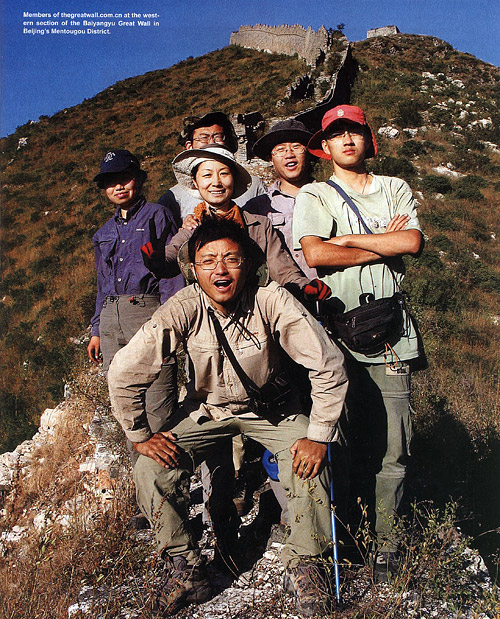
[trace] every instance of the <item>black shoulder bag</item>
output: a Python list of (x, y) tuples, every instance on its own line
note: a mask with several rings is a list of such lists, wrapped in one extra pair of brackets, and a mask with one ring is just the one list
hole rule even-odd
[(283, 406), (290, 398), (292, 394), (292, 389), (285, 372), (281, 372), (261, 387), (258, 387), (245, 372), (237, 360), (212, 307), (208, 307), (208, 313), (214, 325), (216, 335), (218, 340), (235, 371), (250, 399), (250, 407), (259, 415), (265, 418), (279, 416), (279, 408)]
[[(373, 293), (360, 295), (360, 306), (341, 314), (333, 314), (328, 317), (327, 322), (329, 328), (352, 351), (367, 355), (377, 355), (385, 351), (387, 345), (392, 345), (397, 342), (403, 332), (404, 312), (405, 302), (402, 294), (399, 290), (391, 297), (375, 299)], [(329, 185), (335, 188), (358, 218), (363, 228), (367, 234), (373, 234), (364, 221), (356, 205), (340, 186), (328, 179)]]

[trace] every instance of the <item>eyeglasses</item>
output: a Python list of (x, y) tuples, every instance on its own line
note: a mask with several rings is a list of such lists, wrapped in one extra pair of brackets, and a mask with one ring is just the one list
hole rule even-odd
[(271, 154), (274, 156), (281, 157), (285, 156), (288, 151), (290, 151), (294, 154), (302, 154), (306, 151), (306, 147), (302, 144), (296, 143), (289, 146), (281, 145), (272, 150)]
[(240, 267), (244, 261), (244, 257), (229, 255), (217, 260), (215, 257), (208, 257), (194, 263), (195, 265), (200, 266), (202, 270), (213, 271), (221, 261), (227, 269), (236, 269)]
[(193, 137), (192, 142), (196, 141), (202, 144), (216, 143), (220, 144), (224, 144), (226, 138), (225, 134), (221, 133), (216, 133), (214, 134), (203, 134), (197, 137)]
[(325, 139), (328, 140), (337, 139), (343, 137), (347, 133), (352, 137), (360, 137), (364, 136), (364, 129), (358, 129), (352, 128), (354, 129), (346, 129), (342, 131), (338, 131), (330, 133)]

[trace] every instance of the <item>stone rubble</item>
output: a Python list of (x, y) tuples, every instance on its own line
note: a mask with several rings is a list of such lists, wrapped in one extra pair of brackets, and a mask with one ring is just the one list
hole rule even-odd
[(393, 139), (398, 138), (400, 134), (399, 130), (394, 127), (390, 126), (386, 126), (384, 127), (380, 127), (378, 130), (378, 134), (384, 137), (389, 139)]
[[(214, 555), (214, 541), (210, 529), (206, 529), (200, 543), (208, 562), (208, 570), (217, 595), (203, 605), (189, 607), (178, 614), (178, 619), (225, 619), (230, 616), (240, 619), (299, 619), (293, 597), (283, 590), (284, 570), (279, 558), (283, 534), (274, 526), (266, 546), (252, 567), (235, 579), (222, 572), (210, 562)], [(79, 470), (89, 476), (80, 494), (65, 502), (59, 514), (41, 511), (33, 517), (33, 528), (39, 532), (55, 523), (68, 528), (78, 518), (91, 528), (95, 501), (105, 510), (114, 503), (114, 485), (118, 477), (129, 474), (128, 456), (124, 457), (119, 428), (106, 407), (97, 406), (92, 420), (86, 428), (95, 453), (79, 463)], [(132, 535), (135, 545), (150, 558), (144, 562), (144, 571), (137, 572), (118, 584), (83, 587), (74, 603), (68, 607), (68, 619), (109, 619), (109, 609), (114, 603), (120, 609), (116, 619), (139, 619), (148, 594), (159, 578), (163, 567), (156, 554), (151, 529), (135, 531)], [(53, 441), (56, 428), (72, 410), (66, 401), (53, 409), (47, 409), (42, 416), (40, 428), (31, 441), (26, 441), (13, 451), (0, 455), (1, 466), (5, 468), (12, 488), (12, 480), (28, 473), (33, 464), (31, 455), (36, 446)], [(391, 604), (396, 593), (388, 584), (374, 584), (369, 569), (361, 564), (341, 568), (341, 591), (345, 607), (372, 601)], [(432, 619), (479, 619), (472, 606), (459, 616), (443, 602), (430, 599), (424, 601), (412, 590), (402, 593), (399, 602), (400, 611), (393, 619)], [(464, 554), (467, 564), (467, 584), (478, 596), (483, 590), (491, 591), (491, 581), (483, 561), (476, 551), (469, 549)], [(13, 544), (19, 544), (30, 531), (27, 527), (16, 525), (0, 534), (0, 553), (6, 553)], [(242, 520), (241, 534), (243, 538), (257, 521), (259, 514), (259, 497), (270, 489), (266, 481), (254, 494), (254, 508)], [(200, 478), (194, 474), (191, 486), (192, 497), (200, 497)], [(190, 517), (196, 517), (202, 510), (201, 497), (190, 512)], [(250, 548), (256, 543), (252, 537), (245, 548)], [(494, 619), (485, 616), (480, 619)]]

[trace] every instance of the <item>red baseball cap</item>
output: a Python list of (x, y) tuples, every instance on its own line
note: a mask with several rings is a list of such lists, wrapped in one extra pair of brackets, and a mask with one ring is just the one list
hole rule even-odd
[(338, 121), (349, 121), (364, 126), (368, 127), (371, 135), (371, 146), (367, 149), (366, 158), (374, 157), (378, 152), (378, 148), (374, 133), (366, 120), (365, 114), (360, 107), (349, 105), (339, 105), (328, 111), (324, 115), (322, 121), (322, 128), (313, 135), (308, 144), (308, 151), (312, 154), (321, 158), (330, 160), (331, 156), (323, 151), (321, 143), (327, 130), (331, 128), (334, 123)]

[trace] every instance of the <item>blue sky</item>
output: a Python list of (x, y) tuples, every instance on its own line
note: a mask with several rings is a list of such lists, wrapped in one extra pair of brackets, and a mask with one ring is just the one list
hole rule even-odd
[[(1, 9), (0, 137), (12, 133), (17, 126), (79, 103), (121, 79), (168, 67), (189, 56), (197, 56), (228, 45), (231, 32), (244, 24), (299, 24), (317, 29), (322, 25), (335, 28), (340, 22), (345, 24), (344, 32), (350, 41), (365, 39), (367, 29), (393, 24), (398, 26), (401, 32), (432, 35), (445, 40), (461, 51), (467, 52), (498, 66), (500, 62), (500, 3), (496, 0), (299, 0), (211, 0), (137, 0), (133, 2), (110, 0), (91, 1), (83, 0), (27, 0), (19, 3), (15, 0), (3, 0)], [(53, 13), (58, 11), (73, 12), (158, 12), (160, 25), (156, 28), (115, 28), (110, 35), (79, 36), (23, 34), (23, 11)]]

